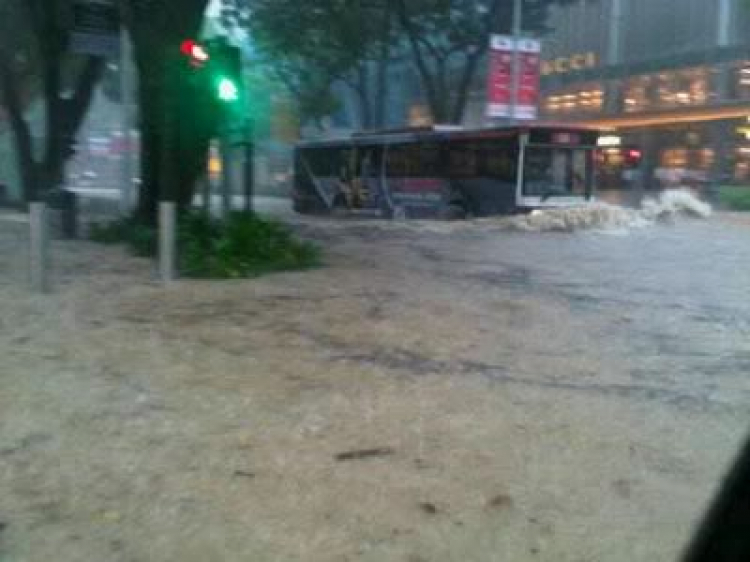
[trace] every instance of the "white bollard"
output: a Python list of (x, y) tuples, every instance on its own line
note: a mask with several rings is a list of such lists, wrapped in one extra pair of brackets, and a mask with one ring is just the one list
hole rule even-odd
[(161, 281), (166, 284), (176, 280), (176, 204), (173, 202), (161, 202), (159, 205), (159, 268)]
[(45, 203), (39, 202), (30, 203), (29, 217), (30, 231), (30, 256), (29, 270), (30, 284), (33, 291), (41, 293), (50, 292), (48, 275), (49, 259), (49, 247), (47, 217), (46, 207)]

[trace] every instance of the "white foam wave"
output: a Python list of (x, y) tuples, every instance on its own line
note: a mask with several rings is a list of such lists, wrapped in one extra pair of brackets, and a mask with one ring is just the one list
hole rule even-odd
[(501, 226), (510, 229), (531, 232), (561, 231), (570, 232), (589, 229), (604, 230), (626, 230), (645, 227), (660, 221), (666, 221), (681, 216), (700, 218), (709, 218), (712, 213), (711, 206), (701, 201), (687, 189), (678, 189), (664, 192), (656, 199), (651, 198), (644, 201), (642, 209), (636, 210), (598, 202), (579, 207), (542, 210), (538, 210), (527, 215), (500, 219)]

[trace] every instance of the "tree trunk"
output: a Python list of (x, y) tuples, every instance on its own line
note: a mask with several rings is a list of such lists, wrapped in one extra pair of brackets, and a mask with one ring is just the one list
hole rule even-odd
[(60, 92), (61, 83), (60, 74), (61, 59), (59, 54), (46, 49), (43, 65), (43, 75), (45, 106), (45, 131), (46, 135), (44, 160), (41, 169), (42, 174), (40, 188), (44, 194), (58, 187), (63, 182), (63, 161), (62, 146), (63, 128), (61, 107)]
[(28, 124), (24, 118), (20, 96), (17, 90), (10, 64), (0, 51), (0, 91), (4, 99), (13, 135), (22, 186), (23, 197), (25, 202), (31, 202), (37, 200), (39, 192), (37, 182), (37, 171), (33, 156), (33, 142)]
[(135, 215), (137, 220), (145, 224), (155, 225), (156, 221), (161, 179), (160, 172), (162, 137), (161, 132), (161, 121), (163, 113), (161, 104), (162, 96), (160, 85), (157, 79), (159, 64), (155, 54), (149, 55), (137, 56), (137, 65), (140, 78), (138, 84), (138, 101), (140, 124), (140, 147), (141, 152), (140, 165), (140, 173), (141, 183)]
[(140, 113), (141, 151), (141, 186), (135, 215), (137, 220), (155, 226), (159, 201), (166, 200), (175, 201), (181, 211), (189, 207), (193, 200), (198, 179), (205, 173), (211, 136), (215, 133), (215, 114), (210, 108), (214, 106), (206, 89), (197, 85), (188, 74), (179, 71), (179, 60), (171, 58), (167, 61), (168, 46), (153, 45), (136, 53), (138, 71), (140, 76), (138, 93)]
[(359, 98), (361, 127), (366, 130), (371, 128), (373, 123), (372, 114), (372, 106), (369, 89), (369, 74), (366, 60), (360, 64), (357, 70), (357, 82), (355, 88)]
[[(213, 133), (208, 107), (212, 102), (205, 91), (191, 83), (188, 70), (180, 72), (179, 47), (181, 40), (197, 36), (209, 0), (163, 0), (158, 3), (142, 0), (121, 0), (126, 24), (131, 34), (138, 73), (141, 144), (141, 183), (135, 217), (146, 224), (156, 225), (158, 202), (166, 198), (176, 201), (182, 210), (191, 203), (198, 178), (204, 173), (209, 141)], [(164, 72), (168, 67), (174, 72)]]
[(376, 94), (377, 104), (375, 120), (378, 127), (385, 128), (387, 119), (388, 73), (390, 58), (390, 41), (392, 20), (391, 7), (390, 1), (385, 3), (383, 17), (383, 27), (381, 33), (381, 40), (378, 64), (377, 81), (377, 92)]
[(67, 159), (74, 154), (74, 146), (78, 132), (81, 127), (93, 100), (96, 88), (104, 73), (105, 64), (104, 59), (100, 57), (90, 56), (78, 77), (74, 95), (69, 99), (61, 100), (62, 119), (64, 123), (62, 143), (63, 161)]
[(484, 47), (480, 47), (468, 56), (463, 68), (461, 77), (456, 89), (456, 97), (451, 116), (451, 122), (458, 124), (462, 124), (464, 113), (467, 105), (469, 92), (482, 56), (486, 53), (487, 49), (486, 44)]
[(422, 49), (419, 44), (418, 32), (414, 27), (412, 23), (408, 12), (406, 0), (399, 0), (394, 3), (397, 9), (396, 13), (407, 37), (412, 53), (415, 65), (420, 76), (421, 82), (425, 91), (434, 121), (439, 122), (443, 117), (443, 99), (436, 84)]

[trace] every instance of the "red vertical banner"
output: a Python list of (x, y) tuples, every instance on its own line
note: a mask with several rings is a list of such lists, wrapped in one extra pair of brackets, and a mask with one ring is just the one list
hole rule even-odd
[(487, 108), (486, 113), (488, 117), (510, 117), (512, 77), (514, 42), (510, 36), (493, 35), (491, 39), (491, 46), (489, 59), (487, 101)]
[[(489, 62), (486, 116), (493, 118), (512, 117), (518, 119), (536, 119), (538, 115), (538, 107), (540, 84), (541, 56), (540, 58), (541, 45), (539, 40), (524, 38), (516, 42), (511, 36), (494, 35), (491, 39)], [(515, 100), (515, 112), (511, 116), (511, 109), (513, 105), (513, 64), (514, 52), (518, 57), (518, 76)]]
[(540, 55), (541, 45), (538, 40), (530, 39), (521, 39), (518, 45), (518, 54), (520, 58), (516, 110), (515, 115), (516, 119), (536, 119), (538, 115), (538, 108), (540, 85), (540, 77), (541, 59)]

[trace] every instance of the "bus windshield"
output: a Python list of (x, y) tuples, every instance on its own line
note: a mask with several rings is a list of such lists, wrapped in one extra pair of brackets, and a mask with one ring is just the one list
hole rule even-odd
[(529, 146), (526, 151), (524, 167), (523, 196), (540, 197), (544, 200), (553, 197), (589, 196), (591, 187), (591, 150), (583, 148)]

